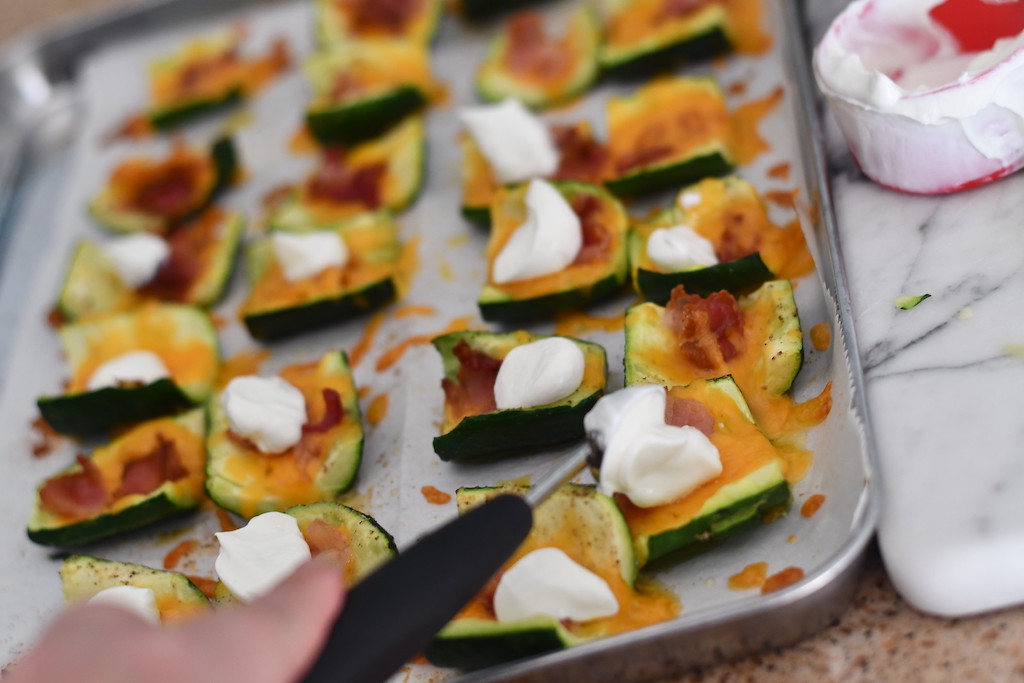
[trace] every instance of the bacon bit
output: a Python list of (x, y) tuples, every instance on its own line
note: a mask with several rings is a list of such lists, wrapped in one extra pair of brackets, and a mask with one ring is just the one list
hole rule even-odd
[(377, 426), (386, 417), (389, 404), (389, 398), (388, 394), (380, 394), (373, 399), (366, 413), (367, 422), (372, 426)]
[(502, 362), (470, 347), (466, 340), (462, 338), (453, 349), (453, 353), (461, 364), (454, 382), (446, 377), (442, 379), (442, 387), (444, 391), (446, 404), (450, 406), (453, 414), (461, 418), (470, 415), (476, 415), (491, 412), (497, 409), (494, 394), (494, 384)]
[(215, 511), (220, 527), (222, 531), (233, 531), (240, 528), (233, 520), (228, 512), (222, 508), (216, 506)]
[(571, 200), (570, 204), (574, 212), (580, 220), (582, 231), (582, 245), (572, 265), (579, 265), (599, 260), (603, 258), (611, 246), (611, 236), (600, 221), (600, 212), (602, 205), (598, 198), (590, 194), (581, 194), (576, 196)]
[(815, 515), (826, 500), (826, 496), (822, 494), (815, 494), (806, 500), (801, 509), (801, 515), (806, 518), (810, 518)]
[(94, 462), (82, 454), (77, 454), (76, 459), (82, 470), (61, 475), (48, 479), (41, 487), (39, 493), (41, 507), (56, 514), (74, 521), (92, 518), (107, 506), (108, 495), (101, 472)]
[(68, 320), (60, 310), (58, 306), (54, 306), (47, 314), (46, 320), (48, 325), (53, 329), (58, 329), (69, 322)]
[(349, 202), (360, 202), (373, 209), (381, 205), (381, 189), (383, 177), (387, 170), (386, 164), (382, 162), (356, 168), (347, 166), (344, 149), (337, 147), (325, 149), (322, 164), (307, 181), (307, 191), (311, 197), (338, 203)]
[(352, 5), (352, 21), (357, 33), (374, 29), (393, 34), (399, 34), (418, 11), (422, 4), (423, 0), (353, 0)]
[(689, 361), (701, 369), (725, 371), (727, 362), (739, 354), (743, 345), (743, 313), (733, 295), (726, 291), (715, 292), (706, 298), (686, 293), (684, 287), (680, 285), (673, 289), (665, 314), (666, 325), (678, 335), (681, 349)]
[(174, 441), (157, 433), (157, 444), (153, 451), (142, 457), (126, 462), (122, 474), (120, 487), (114, 494), (115, 498), (136, 494), (146, 495), (160, 487), (163, 483), (176, 481), (191, 474), (181, 461)]
[(761, 594), (767, 594), (776, 591), (797, 582), (803, 578), (805, 574), (802, 569), (795, 567), (787, 567), (787, 568), (767, 578), (761, 588)]
[(314, 433), (323, 433), (340, 424), (344, 416), (344, 409), (342, 405), (339, 393), (335, 390), (331, 388), (323, 388), (322, 394), (325, 404), (325, 412), (322, 418), (315, 424), (307, 423), (302, 426), (302, 431), (303, 435)]
[(509, 19), (505, 28), (508, 44), (505, 62), (510, 71), (529, 77), (540, 79), (550, 79), (558, 76), (571, 66), (572, 55), (561, 39), (550, 39), (546, 34), (540, 13), (535, 11), (519, 12)]
[(831, 343), (831, 329), (828, 324), (824, 322), (820, 322), (811, 327), (810, 333), (810, 338), (813, 346), (816, 350), (821, 351), (828, 349)]
[(666, 424), (677, 426), (688, 426), (695, 427), (707, 436), (711, 436), (714, 428), (715, 420), (708, 408), (701, 402), (693, 399), (677, 398), (668, 392), (666, 401), (665, 416)]
[(593, 183), (600, 183), (604, 178), (606, 165), (610, 155), (608, 149), (581, 126), (555, 125), (551, 127), (553, 140), (560, 153), (560, 163), (552, 179), (559, 180), (576, 180)]
[(346, 533), (321, 519), (315, 519), (304, 529), (303, 534), (313, 556), (323, 557), (343, 571), (347, 568), (350, 552), (350, 543)]
[(164, 163), (162, 169), (143, 182), (129, 202), (129, 207), (140, 211), (165, 217), (171, 220), (179, 219), (186, 215), (193, 207), (197, 176), (196, 161), (190, 154), (188, 156), (174, 155)]
[(295, 184), (283, 184), (275, 187), (265, 193), (261, 199), (261, 206), (266, 211), (271, 211), (279, 206), (291, 196), (295, 189)]
[(755, 226), (749, 225), (748, 214), (741, 211), (726, 211), (723, 217), (724, 229), (716, 249), (716, 256), (720, 262), (729, 262), (751, 254), (759, 250), (762, 242), (762, 236)]
[(708, 4), (705, 0), (664, 0), (659, 13), (658, 18), (663, 19), (683, 17), (691, 14), (700, 9)]
[(443, 505), (451, 501), (452, 496), (446, 492), (442, 491), (431, 485), (426, 485), (421, 488), (421, 492), (427, 502), (436, 505)]
[(408, 349), (414, 346), (429, 344), (433, 338), (450, 332), (466, 330), (474, 316), (464, 316), (455, 319), (442, 331), (430, 334), (420, 335), (408, 338), (381, 354), (376, 364), (376, 371), (384, 372), (397, 363)]
[(744, 569), (728, 578), (728, 585), (729, 589), (738, 591), (763, 587), (767, 576), (768, 562), (757, 562), (746, 566)]
[(198, 541), (194, 539), (187, 539), (178, 544), (165, 555), (163, 562), (163, 568), (167, 570), (172, 570), (176, 568), (184, 557), (195, 550), (198, 546)]
[(184, 576), (196, 586), (207, 598), (212, 599), (216, 598), (216, 588), (218, 583), (216, 580), (196, 575), (186, 574), (181, 574)]
[(138, 290), (140, 294), (169, 302), (182, 302), (186, 300), (193, 284), (202, 273), (202, 264), (198, 257), (209, 242), (216, 238), (211, 231), (203, 230), (203, 226), (196, 224), (181, 226), (169, 235), (166, 240), (170, 250), (167, 258), (159, 267), (153, 278)]
[(32, 445), (32, 453), (34, 457), (41, 457), (49, 454), (62, 442), (62, 438), (45, 420), (42, 416), (38, 416), (32, 421), (31, 426), (35, 439)]
[(775, 165), (768, 169), (767, 175), (773, 179), (788, 180), (790, 176), (791, 165), (787, 162), (782, 162)]

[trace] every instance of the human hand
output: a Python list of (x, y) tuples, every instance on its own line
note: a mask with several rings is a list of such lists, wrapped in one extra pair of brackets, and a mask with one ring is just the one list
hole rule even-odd
[(228, 680), (242, 680), (251, 683), (281, 683), (298, 679), (313, 662), (343, 602), (344, 589), (336, 566), (315, 559), (302, 566), (272, 592), (250, 604), (207, 614), (179, 625), (156, 627), (124, 609), (102, 605), (83, 605), (70, 608), (55, 621), (32, 650), (4, 679), (10, 683), (46, 683), (75, 680), (79, 683), (162, 682), (219, 683)]

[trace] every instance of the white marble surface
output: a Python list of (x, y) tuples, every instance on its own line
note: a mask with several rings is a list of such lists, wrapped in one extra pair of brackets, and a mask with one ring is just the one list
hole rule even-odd
[[(856, 168), (833, 121), (828, 117), (829, 163), (867, 387), (881, 463), (884, 499), (879, 538), (884, 560), (897, 589), (917, 608), (939, 615), (960, 616), (1024, 602), (1024, 315), (1024, 176), (1020, 173), (985, 187), (943, 197), (909, 196), (873, 185)], [(807, 2), (815, 40), (844, 2)], [(900, 310), (893, 304), (897, 296), (927, 294), (932, 296), (911, 310)]]

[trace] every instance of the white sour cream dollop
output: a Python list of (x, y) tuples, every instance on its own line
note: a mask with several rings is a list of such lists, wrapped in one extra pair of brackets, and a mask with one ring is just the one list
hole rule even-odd
[(535, 116), (517, 99), (509, 98), (498, 104), (464, 108), (459, 111), (458, 116), (485, 158), (499, 183), (506, 184), (522, 182), (532, 178), (550, 176), (557, 170), (560, 160), (560, 155), (549, 130), (542, 120)]
[(527, 220), (516, 228), (494, 260), (491, 279), (494, 283), (501, 284), (550, 274), (564, 269), (574, 261), (583, 245), (581, 221), (567, 201), (555, 187), (546, 181), (534, 178), (530, 183), (526, 193)]
[(664, 388), (655, 384), (629, 387), (602, 397), (584, 419), (586, 433), (603, 452), (598, 488), (607, 495), (623, 493), (637, 506), (648, 508), (669, 503), (685, 496), (721, 473), (722, 467), (719, 452), (709, 438), (696, 428), (688, 426), (677, 427), (665, 423), (666, 396)]
[(121, 280), (131, 289), (136, 289), (151, 281), (170, 254), (170, 249), (166, 241), (160, 237), (149, 233), (142, 232), (116, 238), (105, 246), (104, 250)]
[(494, 595), (494, 610), (499, 622), (515, 621), (536, 616), (549, 616), (557, 620), (568, 619), (581, 622), (617, 614), (619, 608), (616, 598), (605, 580), (576, 562), (559, 549), (550, 547), (536, 550), (526, 555), (504, 573), (500, 579)]
[(122, 383), (134, 383), (149, 384), (161, 379), (170, 377), (170, 372), (160, 357), (151, 351), (140, 350), (127, 353), (110, 360), (99, 366), (90, 377), (86, 387), (91, 392), (102, 388), (115, 387)]
[(578, 345), (569, 339), (558, 337), (551, 337), (515, 347), (506, 355), (499, 369), (494, 386), (494, 393), (497, 408), (501, 410), (542, 406), (563, 399), (577, 390), (583, 380), (585, 368), (584, 354)]
[(149, 623), (159, 626), (162, 621), (156, 603), (155, 595), (152, 589), (127, 585), (106, 588), (93, 595), (86, 603), (92, 605), (105, 605), (117, 607), (132, 613)]
[(215, 534), (220, 544), (220, 551), (215, 562), (215, 570), (218, 577), (233, 594), (244, 601), (251, 601), (270, 591), (311, 557), (311, 553), (294, 517), (278, 512), (268, 512), (252, 518), (245, 527), (230, 532), (219, 532)]
[(335, 266), (344, 266), (348, 259), (348, 251), (344, 242), (336, 231), (316, 231), (307, 233), (274, 232), (271, 238), (276, 258), (287, 281), (294, 282), (314, 276), (326, 269)]
[(262, 377), (251, 375), (233, 378), (221, 394), (221, 402), (232, 431), (249, 440), (263, 453), (280, 453), (295, 445), (301, 439), (303, 426), (307, 419), (305, 399), (300, 390), (280, 377)]
[(646, 252), (651, 261), (664, 271), (669, 272), (690, 270), (714, 265), (718, 263), (713, 244), (685, 224), (654, 230), (648, 238)]

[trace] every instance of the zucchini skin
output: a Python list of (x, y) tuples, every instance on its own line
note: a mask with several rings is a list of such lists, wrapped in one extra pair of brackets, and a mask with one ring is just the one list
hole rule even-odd
[(605, 185), (615, 194), (621, 196), (636, 196), (689, 185), (703, 178), (714, 176), (724, 176), (730, 174), (735, 168), (734, 163), (721, 152), (716, 150), (708, 153), (682, 159), (654, 163), (653, 165), (629, 171), (623, 176), (605, 181)]
[(243, 93), (241, 87), (235, 87), (219, 97), (204, 99), (196, 99), (150, 111), (147, 118), (150, 124), (159, 131), (164, 132), (182, 125), (202, 116), (215, 113), (239, 103), (243, 98)]
[(64, 396), (42, 397), (36, 401), (43, 418), (58, 433), (72, 435), (97, 435), (105, 433), (116, 426), (162, 416), (193, 406), (194, 402), (168, 377), (141, 387), (107, 387), (94, 391), (81, 392)]
[(408, 115), (422, 108), (428, 101), (427, 97), (419, 88), (412, 86), (401, 86), (383, 95), (333, 107), (308, 111), (306, 117), (307, 126), (317, 140), (325, 144), (352, 144), (382, 135)]
[(478, 304), (481, 315), (485, 321), (501, 323), (521, 323), (536, 320), (540, 318), (549, 318), (562, 311), (583, 308), (590, 304), (610, 296), (620, 289), (625, 281), (625, 276), (616, 272), (607, 276), (588, 286), (579, 287), (562, 292), (556, 292), (543, 296), (520, 300), (504, 297), (496, 296), (487, 289), (481, 294)]
[(177, 572), (157, 569), (134, 563), (106, 560), (91, 556), (78, 554), (68, 557), (59, 569), (65, 602), (72, 603), (87, 599), (106, 588), (128, 585), (152, 590), (156, 596), (158, 604), (168, 602), (173, 604), (175, 613), (172, 618), (161, 613), (161, 619), (171, 618), (180, 619), (199, 614), (211, 608), (209, 599), (184, 575)]
[(638, 268), (636, 282), (641, 295), (648, 301), (664, 306), (670, 300), (672, 288), (682, 284), (688, 293), (707, 296), (717, 291), (726, 290), (736, 295), (746, 293), (775, 277), (762, 260), (759, 253), (756, 252), (735, 260), (689, 271), (662, 273)]
[(527, 621), (505, 624), (483, 620), (460, 620), (449, 624), (439, 637), (433, 639), (424, 650), (424, 655), (431, 665), (473, 670), (497, 665), (516, 659), (538, 655), (570, 647), (579, 642), (554, 619), (539, 617)]
[(486, 206), (482, 207), (478, 206), (463, 205), (460, 210), (463, 217), (467, 220), (482, 227), (486, 228), (490, 228), (490, 208)]
[(720, 26), (706, 32), (686, 38), (678, 42), (656, 48), (639, 50), (627, 57), (609, 57), (603, 53), (601, 61), (604, 73), (610, 78), (615, 79), (631, 80), (648, 77), (673, 67), (681, 62), (692, 62), (703, 61), (731, 50), (733, 46)]
[(549, 0), (458, 0), (458, 10), (460, 15), (471, 21), (480, 21), (493, 18), (500, 15), (535, 5), (544, 3)]
[(397, 287), (393, 277), (371, 284), (365, 288), (356, 292), (349, 292), (339, 297), (322, 299), (298, 306), (278, 309), (244, 315), (244, 323), (251, 336), (257, 339), (268, 341), (276, 341), (337, 324), (369, 310), (379, 307), (394, 300), (397, 295)]

